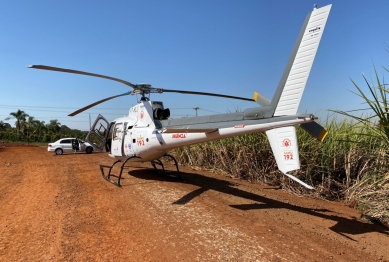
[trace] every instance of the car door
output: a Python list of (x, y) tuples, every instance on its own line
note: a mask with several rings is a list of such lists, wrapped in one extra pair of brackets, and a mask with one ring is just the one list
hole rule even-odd
[(64, 139), (60, 141), (61, 147), (63, 151), (64, 152), (70, 152), (74, 151), (72, 149), (72, 140), (70, 139)]

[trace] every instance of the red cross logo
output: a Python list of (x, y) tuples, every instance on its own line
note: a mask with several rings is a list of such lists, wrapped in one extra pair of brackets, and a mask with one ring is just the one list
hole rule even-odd
[(283, 140), (282, 144), (284, 147), (288, 147), (291, 146), (291, 141), (287, 138)]

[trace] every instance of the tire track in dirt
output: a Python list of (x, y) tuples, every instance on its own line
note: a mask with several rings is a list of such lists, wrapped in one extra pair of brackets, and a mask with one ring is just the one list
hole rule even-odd
[[(58, 195), (57, 206), (60, 214), (65, 214), (61, 221), (61, 243), (59, 255), (59, 260), (72, 261), (88, 261), (93, 260), (114, 261), (127, 260), (133, 258), (134, 261), (143, 260), (171, 261), (171, 256), (162, 252), (158, 255), (159, 250), (168, 250), (168, 246), (160, 243), (159, 237), (160, 231), (151, 229), (147, 230), (151, 224), (144, 215), (144, 211), (138, 203), (142, 201), (134, 195), (125, 196), (122, 190), (104, 181), (100, 176), (97, 162), (106, 160), (107, 156), (94, 158), (86, 155), (69, 156), (66, 167), (62, 168), (64, 175), (60, 185), (60, 190)], [(78, 161), (84, 162), (79, 166)], [(78, 160), (73, 162), (73, 158)]]
[(135, 165), (129, 169), (131, 175), (125, 174), (122, 181), (123, 189), (118, 188), (102, 179), (98, 164), (112, 164), (114, 160), (103, 154), (67, 154), (56, 156), (39, 147), (15, 147), (0, 150), (0, 172), (4, 178), (0, 182), (0, 261), (180, 261), (370, 261), (389, 261), (389, 231), (383, 227), (362, 222), (358, 218), (359, 213), (340, 204), (293, 196), (280, 190), (221, 177), (211, 173), (180, 167), (186, 182), (181, 182), (155, 174), (149, 163)]
[[(177, 181), (168, 181), (164, 182), (152, 183), (144, 184), (135, 182), (131, 189), (135, 191), (137, 195), (141, 196), (145, 204), (148, 218), (152, 221), (153, 227), (166, 227), (167, 233), (164, 237), (164, 241), (168, 243), (181, 243), (185, 248), (179, 251), (179, 257), (185, 257), (185, 253), (195, 255), (192, 259), (198, 261), (208, 261), (212, 260), (225, 261), (276, 261), (283, 259), (268, 249), (263, 248), (259, 243), (262, 242), (255, 236), (249, 235), (242, 232), (238, 226), (228, 223), (216, 213), (211, 210), (204, 207), (196, 201), (192, 201), (184, 204), (177, 203), (177, 201), (187, 194), (187, 190), (180, 190), (179, 188), (171, 189), (169, 185), (177, 183)], [(140, 182), (142, 179), (131, 177), (129, 180)], [(140, 171), (147, 177), (150, 171)], [(127, 188), (125, 182), (122, 187)]]
[[(145, 201), (154, 198), (149, 196), (155, 194), (153, 205), (164, 200), (164, 206), (159, 205), (161, 213), (174, 213), (168, 205), (181, 204), (187, 206), (195, 203), (201, 208), (195, 211), (196, 214), (203, 214), (207, 212), (217, 217), (217, 225), (211, 228), (222, 227), (229, 224), (233, 225), (239, 236), (250, 236), (255, 244), (246, 240), (251, 248), (255, 246), (272, 252), (265, 252), (261, 260), (269, 259), (274, 260), (286, 258), (287, 260), (298, 261), (304, 260), (315, 261), (329, 260), (344, 261), (360, 261), (361, 257), (369, 256), (369, 260), (387, 260), (389, 253), (387, 247), (389, 243), (389, 230), (379, 226), (364, 223), (357, 220), (358, 212), (344, 207), (339, 203), (334, 203), (297, 197), (284, 192), (239, 181), (223, 178), (204, 172), (200, 175), (192, 170), (184, 174), (188, 181), (187, 183), (179, 183), (140, 171), (133, 170), (130, 174), (143, 180), (158, 181), (158, 187), (150, 190), (139, 188), (138, 193), (143, 194)], [(228, 243), (230, 250), (225, 252), (234, 258), (245, 259), (243, 255), (239, 256), (233, 250), (236, 244), (225, 236), (221, 236), (217, 230), (211, 230), (210, 236), (222, 239), (224, 243)], [(223, 251), (219, 248), (220, 253), (210, 251), (208, 257), (228, 258), (222, 255)], [(245, 254), (254, 254), (248, 260), (254, 260), (257, 254), (251, 250), (246, 250)], [(184, 219), (185, 227), (193, 230), (197, 225), (187, 225)], [(193, 244), (193, 239), (199, 240), (192, 235), (186, 234)], [(366, 241), (366, 235), (375, 235), (370, 241)], [(348, 210), (349, 214), (338, 213), (340, 209)], [(206, 238), (207, 230), (201, 235)], [(175, 235), (183, 235), (178, 230)], [(201, 225), (207, 228), (207, 223)], [(214, 240), (213, 245), (218, 246)], [(204, 245), (203, 250), (208, 250)]]
[[(1, 158), (12, 164), (1, 174), (6, 174), (7, 178), (7, 183), (2, 184), (2, 208), (5, 212), (1, 212), (0, 219), (0, 230), (2, 249), (0, 253), (0, 260), (5, 253), (9, 255), (5, 261), (19, 261), (23, 257), (36, 261), (51, 258), (50, 252), (38, 253), (35, 251), (41, 249), (46, 251), (44, 247), (49, 246), (51, 241), (51, 232), (55, 231), (56, 225), (59, 224), (56, 215), (51, 212), (52, 208), (49, 204), (53, 193), (57, 190), (55, 186), (43, 176), (46, 168), (41, 158), (36, 155), (32, 156), (27, 162), (23, 157), (23, 148), (19, 148), (12, 154), (2, 155)], [(40, 216), (43, 211), (46, 215), (44, 217)], [(49, 185), (50, 191), (46, 190)], [(4, 187), (8, 189), (3, 191)]]

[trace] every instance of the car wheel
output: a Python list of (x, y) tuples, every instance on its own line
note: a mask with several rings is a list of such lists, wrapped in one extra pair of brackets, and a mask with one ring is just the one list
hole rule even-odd
[(91, 147), (87, 147), (86, 150), (86, 154), (91, 154), (93, 150)]
[(63, 150), (59, 148), (58, 147), (55, 151), (56, 155), (62, 155), (63, 154)]

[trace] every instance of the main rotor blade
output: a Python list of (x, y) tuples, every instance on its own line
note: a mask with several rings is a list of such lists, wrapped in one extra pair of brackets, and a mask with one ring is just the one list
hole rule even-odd
[(109, 100), (119, 97), (127, 95), (128, 95), (132, 94), (129, 92), (128, 92), (118, 95), (106, 98), (89, 105), (80, 109), (79, 109), (76, 111), (68, 115), (69, 116), (74, 116), (92, 107)]
[(164, 92), (170, 92), (186, 94), (191, 94), (200, 95), (211, 96), (227, 98), (242, 100), (246, 101), (250, 101), (255, 102), (255, 100), (254, 99), (239, 97), (226, 95), (220, 94), (211, 93), (203, 92), (190, 91), (176, 90), (162, 89), (161, 87), (161, 91)]
[(111, 77), (103, 75), (85, 72), (76, 70), (68, 69), (61, 68), (48, 66), (42, 65), (29, 65), (28, 68), (32, 68), (39, 69), (55, 71), (70, 73), (85, 75), (92, 76), (96, 77), (103, 78), (119, 82), (131, 87), (135, 87), (135, 85), (127, 81), (116, 78)]

